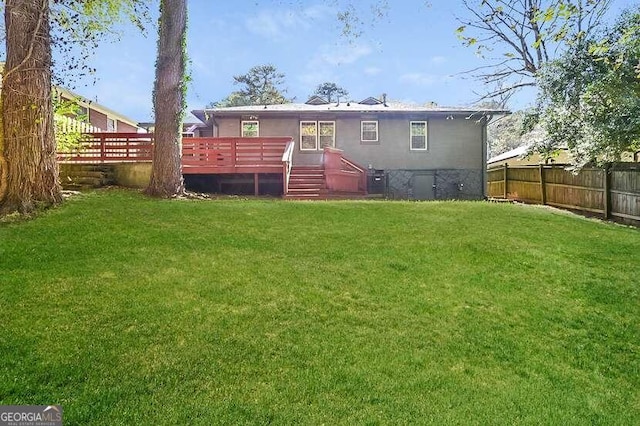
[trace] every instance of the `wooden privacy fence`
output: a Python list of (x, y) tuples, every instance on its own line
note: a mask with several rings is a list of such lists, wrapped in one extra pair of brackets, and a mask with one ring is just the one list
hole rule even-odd
[(576, 174), (557, 166), (528, 166), (510, 167), (506, 165), (488, 170), (487, 193), (489, 197), (515, 200), (528, 203), (541, 204), (602, 215), (606, 219), (615, 218), (640, 223), (640, 163), (615, 163), (603, 169), (595, 168), (585, 168)]

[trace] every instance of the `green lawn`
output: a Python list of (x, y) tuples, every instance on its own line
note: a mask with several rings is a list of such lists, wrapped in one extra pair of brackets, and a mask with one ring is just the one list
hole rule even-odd
[(156, 201), (128, 191), (106, 190), (79, 196), (29, 222), (0, 223), (0, 404), (63, 404), (65, 424), (415, 424), (640, 424), (640, 230), (589, 220), (540, 208), (476, 202), (289, 202), (277, 200)]

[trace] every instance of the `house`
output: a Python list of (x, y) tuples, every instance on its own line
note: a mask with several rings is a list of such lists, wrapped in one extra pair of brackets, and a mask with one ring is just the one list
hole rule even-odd
[[(530, 166), (549, 165), (572, 165), (574, 160), (568, 148), (560, 148), (549, 158), (534, 152), (530, 152), (530, 145), (524, 145), (495, 156), (487, 160), (487, 165), (488, 169), (505, 166), (505, 164), (510, 167)], [(620, 162), (640, 162), (640, 151), (634, 153), (628, 152), (623, 153)]]
[[(358, 102), (329, 103), (316, 95), (304, 103), (217, 108), (191, 111), (206, 125), (199, 130), (202, 137), (237, 138), (289, 137), (295, 142), (292, 155), (292, 177), (309, 175), (314, 168), (325, 168), (334, 152), (340, 152), (354, 168), (364, 170), (368, 177), (368, 193), (382, 193), (391, 198), (416, 199), (481, 199), (485, 197), (486, 169), (486, 126), (493, 116), (507, 114), (503, 110), (439, 107), (433, 104), (426, 106), (415, 106), (391, 102), (370, 97)], [(292, 188), (301, 192), (304, 185), (311, 187), (311, 182), (302, 182), (300, 188)]]
[[(85, 98), (69, 90), (59, 86), (54, 85), (52, 88), (52, 95), (55, 101), (66, 101), (74, 103), (77, 107), (77, 113), (61, 115), (56, 114), (54, 117), (56, 123), (63, 132), (68, 131), (84, 133), (87, 132), (111, 132), (130, 133), (145, 132), (145, 130), (138, 126), (137, 121), (131, 119), (94, 101)], [(4, 62), (0, 62), (0, 90), (2, 83), (2, 74), (4, 71)]]
[(547, 158), (537, 153), (530, 153), (530, 145), (524, 145), (495, 156), (487, 160), (487, 166), (489, 169), (507, 164), (509, 166), (536, 166), (542, 164), (547, 165), (551, 165), (555, 164), (560, 165), (567, 164), (571, 164), (572, 159), (567, 149), (559, 149), (551, 158)]
[[(199, 123), (189, 122), (184, 122), (182, 125), (182, 137), (201, 137), (201, 129), (205, 127), (204, 123), (198, 122)], [(155, 129), (155, 122), (141, 122), (137, 124), (148, 133), (153, 133)]]
[[(82, 132), (106, 132), (133, 133), (146, 132), (136, 121), (128, 117), (94, 101), (85, 98), (67, 89), (58, 86), (54, 86), (53, 91), (53, 96), (61, 100), (74, 102), (77, 106), (78, 112), (77, 117), (69, 116), (66, 125), (74, 130)], [(81, 121), (75, 118), (81, 116)]]

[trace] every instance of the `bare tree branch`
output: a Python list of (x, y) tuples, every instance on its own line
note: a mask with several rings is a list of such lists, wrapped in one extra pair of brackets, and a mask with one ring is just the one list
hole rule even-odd
[[(466, 16), (456, 18), (462, 26), (456, 30), (464, 45), (476, 48), (490, 62), (485, 66), (479, 67), (463, 72), (486, 84), (496, 84), (500, 89), (487, 91), (480, 99), (485, 99), (502, 95), (509, 91), (515, 91), (524, 86), (535, 86), (535, 79), (541, 67), (552, 60), (569, 46), (583, 38), (598, 27), (604, 14), (609, 6), (611, 0), (462, 0)], [(490, 55), (483, 54), (491, 51)]]

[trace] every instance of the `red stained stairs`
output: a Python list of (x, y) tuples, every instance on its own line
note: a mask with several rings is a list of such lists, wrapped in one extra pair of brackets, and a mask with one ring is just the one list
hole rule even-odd
[(346, 199), (351, 199), (364, 198), (365, 194), (361, 193), (341, 192), (331, 192), (327, 189), (324, 170), (322, 166), (293, 166), (290, 175), (288, 192), (285, 196), (284, 199), (309, 200)]
[(320, 166), (293, 166), (290, 175), (288, 192), (284, 197), (288, 199), (294, 199), (313, 200), (326, 199), (328, 192), (326, 188), (324, 169)]

